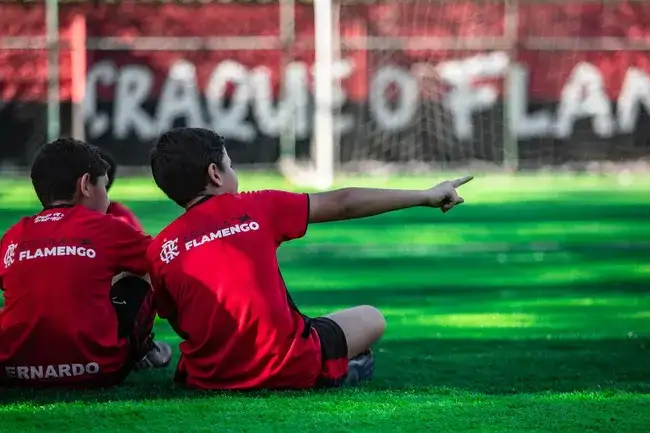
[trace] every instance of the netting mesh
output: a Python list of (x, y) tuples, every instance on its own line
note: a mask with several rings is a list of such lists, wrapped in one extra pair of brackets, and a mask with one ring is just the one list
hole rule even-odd
[[(349, 135), (343, 135), (341, 145), (341, 162), (347, 166), (373, 162), (377, 165), (393, 163), (412, 166), (433, 164), (447, 166), (470, 163), (475, 160), (494, 164), (502, 159), (499, 132), (503, 122), (502, 112), (498, 109), (465, 118), (454, 118), (454, 104), (464, 101), (448, 98), (454, 83), (468, 77), (457, 69), (463, 67), (462, 61), (468, 57), (490, 53), (490, 50), (470, 50), (472, 44), (461, 45), (470, 38), (495, 38), (503, 34), (504, 5), (496, 3), (479, 5), (472, 2), (448, 3), (423, 1), (370, 5), (341, 4), (338, 23), (344, 47), (341, 58), (352, 60), (357, 74), (363, 74), (367, 82), (367, 98), (355, 107), (359, 121)], [(501, 78), (497, 78), (494, 84), (500, 87)]]
[(633, 162), (650, 155), (650, 142), (646, 120), (650, 104), (642, 100), (629, 102), (640, 108), (631, 128), (620, 125), (620, 100), (630, 68), (637, 68), (644, 74), (650, 72), (648, 49), (633, 43), (650, 35), (650, 3), (621, 1), (555, 3), (543, 2), (446, 2), (416, 0), (376, 4), (338, 4), (337, 23), (341, 36), (341, 61), (353, 62), (353, 75), (344, 86), (349, 93), (365, 85), (358, 100), (349, 104), (359, 122), (341, 136), (341, 167), (378, 166), (394, 163), (408, 168), (433, 166), (451, 168), (470, 165), (498, 168), (507, 166), (508, 161), (524, 169), (539, 169), (549, 167), (584, 166), (594, 162)]

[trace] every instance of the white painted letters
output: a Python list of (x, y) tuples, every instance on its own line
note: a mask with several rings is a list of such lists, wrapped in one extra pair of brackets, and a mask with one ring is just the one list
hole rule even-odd
[(611, 105), (605, 93), (603, 77), (599, 70), (591, 64), (582, 62), (576, 66), (561, 93), (555, 128), (558, 138), (567, 138), (571, 135), (575, 121), (579, 119), (591, 117), (593, 128), (596, 134), (602, 137), (611, 137), (614, 132), (614, 122), (611, 111)]
[[(290, 63), (284, 73), (282, 98), (276, 98), (272, 83), (278, 82), (274, 72), (263, 66), (250, 69), (232, 59), (216, 64), (205, 88), (205, 106), (202, 101), (202, 91), (198, 85), (195, 65), (181, 59), (171, 66), (158, 97), (154, 95), (154, 75), (144, 66), (128, 65), (119, 69), (111, 62), (103, 61), (93, 65), (88, 74), (84, 114), (90, 140), (109, 134), (115, 139), (124, 140), (134, 135), (142, 141), (150, 140), (179, 121), (189, 126), (207, 126), (236, 141), (253, 142), (259, 134), (277, 138), (286, 124), (292, 125), (296, 139), (309, 139), (312, 121), (309, 109), (311, 67), (302, 62)], [(440, 97), (449, 114), (446, 118), (458, 139), (471, 140), (474, 136), (473, 116), (477, 112), (490, 109), (498, 103), (499, 91), (489, 80), (505, 80), (509, 127), (522, 139), (553, 137), (565, 139), (572, 136), (577, 120), (590, 119), (593, 131), (600, 137), (610, 137), (617, 133), (633, 133), (641, 107), (650, 112), (650, 77), (646, 72), (632, 67), (628, 70), (619, 95), (616, 116), (605, 91), (605, 78), (596, 66), (583, 62), (575, 66), (562, 89), (556, 113), (547, 109), (529, 113), (528, 70), (524, 65), (511, 64), (505, 53), (496, 52), (430, 65), (414, 64), (414, 71), (395, 65), (386, 65), (378, 68), (369, 78), (368, 111), (370, 118), (362, 120), (374, 122), (380, 131), (397, 132), (408, 128), (412, 125), (423, 97), (427, 97), (428, 87), (436, 86), (434, 98)], [(344, 134), (354, 130), (356, 117), (353, 113), (342, 111), (348, 97), (340, 82), (352, 73), (354, 66), (349, 60), (344, 59), (334, 64), (334, 132)], [(97, 93), (100, 88), (113, 92), (113, 113), (100, 112)], [(432, 76), (418, 82), (416, 69), (419, 65), (435, 72)], [(153, 115), (144, 110), (147, 100), (154, 104)], [(396, 100), (390, 100), (386, 91), (396, 89)]]
[(117, 75), (117, 71), (112, 62), (107, 61), (103, 61), (94, 65), (87, 74), (85, 95), (83, 107), (84, 121), (87, 122), (90, 134), (93, 137), (101, 136), (110, 130), (110, 118), (107, 113), (98, 113), (98, 106), (97, 89), (98, 85), (106, 86), (115, 84)]
[(516, 134), (520, 138), (530, 138), (547, 136), (552, 126), (552, 114), (544, 109), (530, 115), (527, 113), (528, 105), (528, 72), (520, 65), (513, 65), (508, 82), (509, 103), (506, 108), (509, 110), (508, 114), (509, 126)]
[(497, 89), (490, 85), (474, 85), (473, 81), (479, 79), (485, 79), (503, 77), (509, 61), (507, 56), (499, 51), (485, 55), (479, 55), (461, 60), (457, 60), (441, 63), (438, 67), (439, 74), (443, 80), (452, 86), (452, 90), (448, 94), (446, 98), (446, 105), (452, 113), (455, 133), (460, 140), (470, 140), (473, 136), (472, 114), (476, 111), (488, 109), (496, 103), (498, 96)]
[[(257, 134), (254, 128), (246, 119), (248, 112), (248, 106), (251, 95), (251, 88), (249, 84), (249, 74), (245, 67), (237, 62), (228, 60), (221, 63), (214, 70), (209, 81), (206, 95), (209, 112), (211, 116), (211, 124), (212, 128), (227, 137), (246, 142), (253, 140)], [(225, 106), (224, 96), (230, 83), (235, 86), (229, 108)]]
[[(382, 130), (389, 131), (398, 131), (408, 126), (418, 108), (418, 85), (415, 79), (407, 70), (393, 66), (388, 66), (379, 70), (372, 80), (370, 88), (369, 101), (369, 108), (378, 125)], [(391, 108), (389, 100), (386, 97), (386, 92), (391, 84), (397, 87), (398, 102), (395, 104), (395, 108)]]
[(156, 134), (156, 124), (144, 110), (143, 105), (149, 96), (153, 86), (153, 73), (146, 68), (141, 66), (127, 66), (122, 69), (120, 73), (115, 96), (114, 113), (113, 117), (114, 123), (114, 136), (118, 139), (124, 139), (133, 131), (140, 139), (147, 140), (152, 139)]
[(172, 65), (170, 72), (166, 80), (161, 93), (156, 116), (157, 120), (157, 134), (172, 128), (176, 119), (180, 118), (184, 118), (186, 126), (193, 127), (203, 127), (204, 123), (196, 75), (195, 66), (191, 63), (181, 60)]
[(620, 130), (624, 133), (628, 134), (634, 131), (639, 113), (640, 105), (644, 106), (647, 113), (650, 113), (650, 76), (637, 68), (630, 68), (627, 72), (622, 87), (617, 106), (617, 117)]

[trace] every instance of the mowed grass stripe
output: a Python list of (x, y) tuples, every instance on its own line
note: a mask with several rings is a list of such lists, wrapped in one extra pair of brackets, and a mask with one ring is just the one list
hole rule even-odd
[[(643, 197), (648, 188), (649, 175), (643, 174), (596, 176), (595, 175), (553, 174), (542, 174), (518, 175), (478, 174), (472, 182), (462, 187), (463, 194), (470, 195), (475, 203), (498, 203), (534, 197), (542, 197), (548, 200), (553, 200), (567, 193), (580, 193), (583, 199), (589, 199), (590, 194), (598, 192), (624, 191), (623, 197), (630, 195), (637, 197)], [(354, 186), (380, 188), (400, 188), (423, 189), (434, 185), (442, 180), (464, 175), (466, 173), (447, 173), (434, 171), (430, 176), (404, 176), (384, 177), (363, 175), (337, 178), (334, 187)], [(138, 200), (157, 201), (165, 198), (161, 191), (157, 188), (150, 177), (144, 176), (118, 179), (111, 196), (118, 200)], [(38, 204), (28, 178), (5, 178), (0, 181), (0, 205), (33, 206)], [(285, 179), (273, 173), (245, 172), (239, 173), (240, 190), (271, 189), (302, 190), (291, 184)], [(622, 194), (612, 194), (611, 200), (616, 200)]]
[[(62, 425), (73, 425), (83, 418), (89, 419), (87, 432), (147, 432), (151, 431), (208, 432), (212, 428), (221, 431), (264, 431), (283, 432), (296, 429), (312, 432), (380, 431), (390, 427), (391, 431), (419, 431), (456, 432), (461, 431), (546, 432), (576, 432), (580, 431), (621, 432), (643, 431), (650, 419), (650, 412), (645, 410), (650, 401), (649, 397), (630, 394), (612, 395), (608, 396), (596, 393), (579, 393), (512, 396), (487, 396), (470, 393), (452, 393), (446, 396), (433, 396), (428, 393), (411, 393), (384, 391), (366, 392), (360, 391), (346, 396), (321, 394), (316, 398), (312, 395), (290, 394), (285, 397), (264, 396), (243, 398), (223, 397), (219, 399), (219, 406), (215, 407), (213, 398), (203, 397), (169, 401), (147, 400), (135, 403), (130, 401), (105, 404), (77, 404), (53, 406), (47, 412), (22, 409), (24, 416), (30, 416), (33, 423), (20, 433), (50, 431)], [(201, 423), (190, 416), (201, 413)], [(178, 411), (179, 401), (187, 412)], [(487, 430), (486, 426), (494, 426), (497, 430)], [(12, 416), (15, 411), (2, 414)], [(12, 429), (5, 432), (19, 431)]]

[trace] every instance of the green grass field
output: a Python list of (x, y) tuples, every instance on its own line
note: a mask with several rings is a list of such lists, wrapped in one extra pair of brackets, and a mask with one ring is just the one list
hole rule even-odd
[[(378, 306), (387, 316), (387, 334), (376, 348), (376, 379), (362, 388), (319, 392), (202, 393), (179, 390), (171, 385), (172, 370), (132, 375), (120, 389), (89, 392), (40, 392), (0, 390), (0, 432), (177, 432), (264, 431), (373, 432), (386, 431), (441, 432), (584, 432), (641, 433), (650, 431), (650, 181), (645, 177), (628, 178), (550, 175), (525, 177), (493, 176), (479, 177), (462, 189), (467, 203), (447, 215), (427, 209), (408, 210), (376, 218), (312, 226), (306, 238), (283, 246), (279, 253), (285, 279), (299, 306), (308, 314), (319, 314), (363, 303)], [(160, 195), (148, 180), (120, 180), (112, 196), (130, 205), (153, 234), (180, 212)], [(26, 180), (0, 181), (0, 229), (4, 230), (22, 215), (38, 208), (29, 184)], [(440, 178), (383, 181), (359, 178), (353, 184), (380, 187), (426, 187)], [(242, 189), (290, 187), (277, 177), (241, 174)], [(175, 345), (178, 341), (164, 322), (157, 323), (157, 335)]]

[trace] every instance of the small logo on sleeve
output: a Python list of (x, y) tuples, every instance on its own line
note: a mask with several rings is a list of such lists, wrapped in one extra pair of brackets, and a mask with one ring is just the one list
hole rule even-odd
[(15, 259), (15, 254), (17, 246), (18, 245), (14, 243), (10, 243), (8, 247), (4, 256), (4, 268), (8, 268), (14, 263)]
[(178, 238), (174, 239), (165, 241), (161, 247), (160, 258), (165, 264), (168, 264), (177, 257), (179, 256), (178, 242)]

